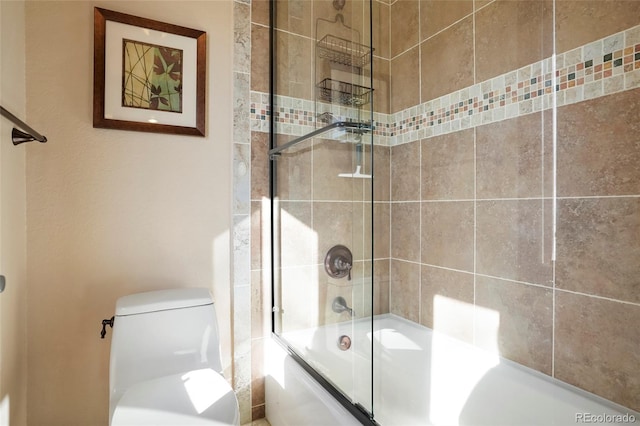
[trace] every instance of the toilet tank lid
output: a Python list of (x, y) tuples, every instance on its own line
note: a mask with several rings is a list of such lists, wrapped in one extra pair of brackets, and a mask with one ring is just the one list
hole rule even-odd
[(121, 297), (117, 300), (115, 312), (116, 316), (121, 316), (138, 314), (159, 311), (214, 304), (209, 290), (205, 288), (180, 288), (174, 289), (154, 291), (134, 294)]

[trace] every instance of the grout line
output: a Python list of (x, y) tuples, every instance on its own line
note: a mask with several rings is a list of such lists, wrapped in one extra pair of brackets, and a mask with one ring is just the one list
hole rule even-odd
[[(425, 323), (422, 320), (422, 266), (418, 270), (418, 316), (420, 325)], [(422, 259), (422, 249), (423, 251), (422, 242), (423, 231), (422, 224), (423, 213), (422, 211), (423, 205), (421, 202), (418, 207), (419, 221), (419, 241), (418, 239), (419, 247), (419, 251), (418, 255), (421, 262)], [(418, 180), (418, 189), (420, 196), (422, 193), (422, 143), (418, 140), (418, 159), (419, 163)]]
[(475, 4), (474, 7), (474, 13), (485, 8), (489, 6), (497, 0), (491, 0), (486, 4), (477, 9), (475, 9)]
[[(392, 226), (393, 220), (393, 209), (391, 203), (389, 203), (389, 264), (388, 305), (389, 303), (388, 309), (391, 313), (392, 289), (392, 284), (394, 280), (392, 276), (393, 244), (393, 230)], [(392, 184), (393, 178), (392, 179), (393, 155), (393, 150), (389, 148), (389, 194), (390, 200), (392, 197), (392, 192), (393, 188)]]
[(476, 309), (475, 309), (477, 302), (477, 282), (476, 284), (477, 276), (477, 131), (474, 127), (473, 135), (474, 143), (474, 191), (473, 214), (474, 227), (473, 230), (473, 303), (474, 305), (473, 316), (472, 342), (476, 345), (476, 326), (475, 328), (476, 320)]
[(523, 281), (502, 277), (479, 273), (476, 272), (476, 276), (493, 279), (508, 282), (514, 284), (518, 284), (532, 286), (542, 288), (549, 290), (553, 290), (551, 286), (542, 284)]
[(591, 199), (605, 199), (628, 198), (640, 198), (640, 195), (600, 195), (596, 196), (570, 196), (572, 197), (565, 196), (551, 197), (558, 200), (562, 200)]
[[(269, 29), (269, 25), (267, 24), (263, 24), (258, 22), (250, 21), (251, 25), (254, 25)], [(251, 15), (251, 12), (250, 13)]]
[(389, 86), (387, 96), (388, 96), (387, 103), (388, 109), (390, 112), (393, 100), (392, 97), (394, 92), (392, 88), (393, 81), (391, 77), (391, 55), (392, 35), (391, 31), (392, 23), (391, 3), (389, 3), (388, 6), (389, 11), (388, 12), (387, 28), (388, 28), (387, 46), (386, 46), (389, 58), (388, 56), (387, 60), (389, 61), (388, 69), (389, 81)]
[[(454, 202), (473, 202), (478, 201), (483, 202), (506, 201), (538, 201), (544, 199), (543, 197), (534, 197), (530, 198), (481, 198), (473, 199), (475, 198), (463, 199), (450, 199), (422, 200), (391, 200), (390, 203), (401, 203), (420, 202), (431, 203)], [(550, 200), (550, 197), (546, 198)]]
[(422, 31), (423, 31), (421, 23), (422, 23), (421, 14), (421, 8), (422, 2), (418, 2), (418, 74), (418, 88), (419, 92), (418, 93), (419, 105), (422, 105), (423, 102), (422, 97), (422, 53)]
[(640, 303), (636, 302), (632, 302), (623, 300), (610, 298), (605, 296), (602, 296), (591, 294), (575, 291), (558, 288), (554, 291), (565, 293), (583, 296), (611, 302), (640, 307)]
[[(505, 201), (509, 202), (526, 201), (553, 201), (555, 197), (551, 197), (511, 198), (505, 198), (451, 199), (425, 200), (374, 200), (373, 203), (380, 204), (395, 204), (418, 203), (435, 203), (458, 202), (492, 202)], [(587, 199), (591, 200), (606, 199), (639, 199), (640, 195), (603, 195), (601, 196), (586, 196), (564, 197), (557, 197), (556, 200), (578, 200)], [(281, 203), (343, 203), (353, 203), (349, 200), (313, 199), (280, 199)], [(252, 203), (262, 201), (262, 199), (251, 199)], [(246, 215), (246, 213), (238, 213), (236, 214)]]
[[(421, 6), (422, 2), (418, 2), (418, 79), (419, 89), (418, 98), (421, 105), (422, 103), (422, 63), (421, 34), (422, 30), (421, 25)], [(422, 267), (418, 267), (418, 321), (420, 324), (424, 324), (422, 316)], [(422, 198), (422, 143), (419, 139), (417, 142), (418, 154), (418, 193), (420, 198)], [(421, 202), (418, 206), (418, 220), (419, 238), (418, 243), (419, 245), (418, 258), (422, 261), (422, 237), (423, 233), (422, 222), (423, 214), (422, 210), (423, 206)]]
[[(474, 163), (474, 177), (473, 185), (474, 189), (473, 210), (474, 219), (473, 238), (473, 316), (472, 337), (473, 345), (477, 344), (476, 339), (477, 287), (477, 206), (478, 202), (477, 187), (477, 126), (473, 126), (473, 133)], [(476, 0), (473, 0), (472, 22), (473, 50), (473, 81), (475, 86), (477, 80), (476, 73)]]
[[(444, 270), (461, 273), (469, 275), (473, 275), (475, 273), (471, 271), (467, 271), (443, 266), (426, 263), (417, 262), (420, 266), (432, 267), (433, 268)], [(412, 262), (407, 260), (397, 259), (395, 260), (400, 260), (411, 263), (416, 263), (416, 262)]]
[(475, 4), (477, 0), (473, 0), (473, 4), (472, 5), (473, 9), (472, 16), (472, 30), (473, 42), (472, 40), (473, 48), (473, 81), (475, 86), (477, 84), (476, 67), (476, 17)]
[[(556, 281), (556, 256), (557, 234), (557, 108), (557, 95), (552, 98), (551, 110), (552, 116), (552, 154), (553, 156), (552, 169), (553, 182), (552, 187), (552, 251), (551, 255), (552, 277), (552, 322), (551, 377), (555, 377), (555, 357), (556, 323), (556, 298), (557, 294)], [(558, 83), (558, 78), (556, 75), (557, 67), (556, 58), (556, 38), (554, 35), (552, 43), (551, 68), (552, 80), (552, 87), (556, 87)], [(552, 8), (553, 17), (551, 22), (555, 31), (556, 25), (556, 6), (554, 0)]]

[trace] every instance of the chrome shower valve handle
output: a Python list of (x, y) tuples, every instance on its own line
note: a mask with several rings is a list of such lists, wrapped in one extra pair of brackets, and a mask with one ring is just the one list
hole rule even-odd
[(347, 279), (351, 281), (351, 273), (352, 265), (347, 261), (343, 258), (336, 258), (334, 262), (335, 267), (337, 271), (339, 271), (342, 275), (346, 270), (347, 272)]

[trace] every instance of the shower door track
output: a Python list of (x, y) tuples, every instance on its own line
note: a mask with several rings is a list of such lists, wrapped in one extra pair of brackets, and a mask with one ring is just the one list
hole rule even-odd
[(337, 401), (353, 415), (360, 423), (366, 426), (380, 426), (372, 417), (372, 413), (367, 410), (361, 404), (353, 402), (348, 398), (323, 376), (319, 373), (291, 348), (287, 341), (272, 330), (272, 337), (296, 362), (300, 366)]

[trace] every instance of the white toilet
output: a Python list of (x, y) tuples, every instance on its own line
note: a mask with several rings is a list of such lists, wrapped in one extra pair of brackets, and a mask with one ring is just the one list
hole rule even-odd
[(185, 288), (141, 293), (122, 297), (117, 301), (111, 346), (110, 363), (110, 426), (129, 425), (133, 426), (152, 425), (239, 425), (238, 402), (232, 388), (222, 375), (219, 338), (214, 306), (210, 291), (202, 288)]

